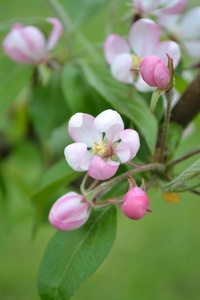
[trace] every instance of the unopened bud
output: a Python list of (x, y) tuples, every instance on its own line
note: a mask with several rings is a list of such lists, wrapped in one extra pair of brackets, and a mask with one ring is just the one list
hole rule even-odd
[(168, 86), (170, 79), (170, 74), (169, 70), (165, 61), (158, 57), (153, 55), (149, 55), (143, 59), (140, 65), (140, 72), (143, 79), (148, 85), (153, 87), (157, 87), (164, 90), (168, 88)]
[(123, 212), (128, 218), (136, 220), (143, 218), (148, 210), (149, 210), (149, 200), (147, 195), (143, 190), (138, 187), (134, 187), (127, 192), (123, 198), (124, 201), (122, 205), (121, 204), (121, 208)]
[(90, 213), (91, 209), (89, 203), (85, 201), (85, 197), (74, 192), (69, 192), (57, 200), (52, 207), (49, 214), (49, 220), (50, 224), (59, 230), (66, 231), (71, 231), (80, 227), (88, 220)]

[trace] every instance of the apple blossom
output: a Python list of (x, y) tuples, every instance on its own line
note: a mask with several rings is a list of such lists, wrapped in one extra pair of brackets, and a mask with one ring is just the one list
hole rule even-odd
[(71, 231), (80, 227), (88, 220), (90, 214), (91, 208), (89, 204), (85, 199), (84, 195), (80, 195), (74, 192), (68, 192), (68, 193), (64, 195), (55, 202), (50, 211), (49, 216), (49, 220), (50, 224), (59, 230), (66, 231)]
[(136, 220), (143, 218), (145, 216), (146, 212), (149, 208), (149, 200), (147, 195), (143, 190), (138, 187), (134, 187), (128, 191), (124, 196), (123, 199), (124, 201), (122, 205), (121, 204), (121, 208), (123, 212), (128, 218)]
[(133, 69), (138, 69), (143, 58), (149, 55), (155, 55), (167, 62), (168, 60), (166, 54), (168, 54), (173, 60), (174, 68), (178, 65), (180, 58), (180, 49), (177, 43), (173, 41), (167, 41), (159, 42), (159, 28), (157, 24), (153, 21), (149, 19), (144, 18), (137, 21), (132, 25), (129, 32), (128, 41), (122, 37), (116, 34), (109, 35), (104, 45), (104, 49), (105, 57), (107, 62), (111, 67), (111, 72), (115, 79), (122, 82), (130, 84), (134, 84), (138, 90), (143, 91), (148, 87), (140, 76), (138, 78), (138, 73), (134, 72)]
[(2, 45), (5, 52), (9, 57), (15, 61), (25, 64), (30, 64), (37, 65), (45, 61), (49, 53), (55, 46), (59, 39), (62, 32), (62, 26), (61, 22), (57, 19), (53, 18), (49, 18), (46, 20), (54, 26), (47, 40), (44, 35), (37, 27), (33, 26), (24, 26), (20, 23), (15, 23), (12, 27), (10, 31), (4, 39)]
[(182, 47), (191, 57), (195, 57), (200, 58), (200, 6), (197, 6), (188, 11), (183, 15), (165, 16), (160, 17), (158, 20), (159, 24), (164, 28), (165, 28), (168, 33), (171, 34), (174, 39), (178, 42), (179, 42)]
[(115, 174), (121, 162), (124, 163), (132, 159), (136, 154), (140, 146), (139, 135), (135, 130), (129, 129), (124, 130), (124, 124), (120, 115), (115, 111), (109, 109), (99, 114), (96, 118), (88, 114), (82, 113), (77, 113), (73, 116), (71, 118), (69, 122), (68, 129), (70, 135), (75, 142), (67, 146), (64, 151), (65, 157), (69, 165), (76, 171), (88, 171), (89, 176), (93, 177), (94, 179), (103, 180), (110, 178)]
[(187, 2), (187, 0), (133, 0), (133, 6), (134, 8), (137, 12), (138, 13), (142, 15), (145, 14), (152, 14), (156, 15), (161, 14), (168, 14), (166, 15), (172, 14), (176, 14), (182, 12), (186, 6)]
[(170, 79), (170, 74), (169, 70), (165, 61), (156, 56), (152, 55), (145, 57), (142, 61), (139, 68), (140, 69), (140, 73), (144, 81), (149, 85), (153, 87), (157, 87), (161, 89), (167, 89)]

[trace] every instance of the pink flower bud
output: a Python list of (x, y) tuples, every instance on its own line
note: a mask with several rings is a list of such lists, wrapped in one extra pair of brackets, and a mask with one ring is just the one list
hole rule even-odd
[(12, 27), (10, 31), (4, 39), (2, 45), (5, 52), (9, 57), (15, 61), (25, 64), (31, 64), (36, 65), (41, 63), (45, 61), (48, 54), (55, 46), (62, 32), (62, 26), (61, 22), (57, 19), (53, 18), (49, 18), (46, 20), (54, 26), (52, 30), (47, 41), (44, 35), (37, 27), (33, 26), (24, 26), (19, 23), (15, 23)]
[(156, 87), (163, 89), (167, 89), (170, 79), (170, 74), (169, 70), (165, 61), (158, 57), (153, 55), (149, 55), (143, 59), (139, 67), (141, 75), (143, 79), (149, 86)]
[(57, 200), (52, 207), (49, 214), (49, 221), (53, 226), (59, 230), (66, 231), (71, 231), (80, 227), (88, 220), (90, 213), (91, 209), (89, 203), (84, 201), (85, 197), (74, 192), (69, 192)]
[(123, 198), (124, 201), (122, 205), (121, 204), (121, 208), (123, 212), (128, 218), (136, 220), (140, 219), (144, 217), (149, 207), (149, 200), (147, 195), (143, 190), (138, 187), (134, 187), (127, 192)]

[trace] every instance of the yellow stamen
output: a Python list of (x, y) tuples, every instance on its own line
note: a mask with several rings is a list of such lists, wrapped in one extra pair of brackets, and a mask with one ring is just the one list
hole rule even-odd
[(139, 68), (140, 65), (143, 59), (144, 58), (141, 58), (133, 54), (130, 56), (132, 56), (134, 68)]
[(92, 147), (92, 151), (94, 154), (101, 155), (108, 155), (110, 151), (109, 152), (109, 148), (108, 146), (105, 142), (101, 141), (97, 144), (97, 143), (94, 144), (96, 145)]

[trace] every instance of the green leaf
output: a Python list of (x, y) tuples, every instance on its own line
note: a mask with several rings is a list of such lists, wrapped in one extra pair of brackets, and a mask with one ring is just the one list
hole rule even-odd
[[(72, 63), (68, 63), (63, 67), (61, 77), (61, 85), (62, 89), (66, 102), (70, 109), (72, 114), (74, 114), (78, 111), (89, 113), (93, 115), (99, 114), (102, 110), (106, 109), (104, 101), (100, 97), (88, 84), (85, 79), (82, 73), (80, 66), (74, 62), (70, 62)], [(87, 104), (90, 103), (90, 105)]]
[(0, 116), (4, 114), (11, 104), (16, 98), (19, 94), (29, 83), (32, 74), (34, 69), (32, 66), (28, 66), (16, 63), (7, 58), (3, 58), (0, 62), (1, 67), (0, 70), (0, 93), (1, 97), (0, 102)]
[[(178, 192), (183, 190), (187, 190), (185, 188), (185, 184), (200, 175), (200, 159), (193, 164), (172, 181), (169, 183), (164, 185), (163, 188), (164, 192)], [(191, 188), (197, 187), (199, 185), (197, 184), (191, 186)], [(187, 189), (188, 191), (188, 188)]]
[(62, 0), (62, 3), (65, 8), (73, 21), (74, 24), (79, 27), (85, 23), (102, 9), (110, 2), (107, 0), (75, 0), (77, 1), (71, 0)]
[(130, 90), (128, 85), (119, 82), (114, 79), (111, 75), (109, 70), (103, 65), (89, 65), (85, 63), (81, 64), (83, 71), (84, 75), (88, 82), (109, 104), (120, 113), (124, 115), (130, 119), (137, 127), (141, 133), (144, 137), (147, 144), (152, 154), (154, 153), (156, 143), (157, 135), (158, 128), (157, 123), (155, 116), (151, 114), (148, 106), (145, 100), (135, 91), (133, 96), (129, 95)]
[(73, 170), (69, 166), (66, 162), (64, 158), (62, 160), (53, 166), (44, 176), (41, 183), (41, 187), (32, 197), (32, 203), (35, 209), (35, 224), (34, 233), (42, 219), (47, 207), (48, 207), (49, 201), (52, 195), (61, 187), (70, 183), (71, 182), (80, 175), (80, 173)]
[(114, 242), (116, 234), (116, 209), (113, 205), (111, 208), (93, 212), (88, 222), (82, 227), (74, 231), (68, 232), (64, 232), (58, 231), (48, 245), (41, 264), (38, 277), (38, 288), (41, 299), (47, 300), (68, 300), (79, 286), (83, 282), (100, 266), (107, 256)]
[(152, 114), (153, 114), (157, 104), (157, 102), (160, 96), (163, 91), (163, 89), (161, 89), (157, 88), (152, 94), (150, 106), (150, 110)]
[(39, 82), (34, 89), (31, 103), (29, 109), (30, 115), (34, 125), (36, 132), (42, 137), (48, 137), (51, 132), (57, 127), (61, 125), (69, 116), (69, 111), (61, 91), (59, 74), (56, 72), (54, 72), (51, 79), (47, 85), (43, 85)]

